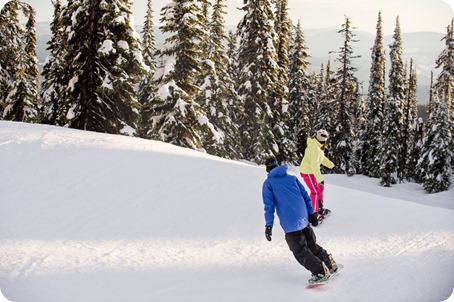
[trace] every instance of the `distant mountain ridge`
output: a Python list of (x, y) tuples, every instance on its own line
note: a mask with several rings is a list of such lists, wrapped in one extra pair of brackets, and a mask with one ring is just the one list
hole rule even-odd
[[(418, 87), (418, 102), (424, 104), (428, 102), (429, 98), (430, 78), (432, 70), (435, 76), (440, 72), (435, 67), (435, 62), (439, 55), (445, 48), (445, 42), (441, 39), (445, 36), (441, 33), (431, 32), (416, 32), (414, 33), (402, 33), (403, 47), (403, 59), (409, 62), (412, 57), (417, 68)], [(326, 66), (329, 56), (334, 67), (336, 67), (337, 54), (332, 52), (338, 51), (343, 42), (343, 38), (338, 32), (340, 28), (333, 28), (313, 29), (303, 29), (307, 47), (311, 56), (308, 60), (310, 64), (309, 69), (310, 72), (319, 72), (322, 64)], [(363, 85), (364, 93), (366, 94), (369, 81), (371, 48), (374, 46), (375, 35), (366, 32), (354, 31), (356, 38), (359, 42), (353, 44), (355, 55), (360, 55), (361, 57), (353, 60), (354, 66), (358, 68), (357, 76)], [(37, 34), (37, 52), (39, 61), (42, 66), (49, 53), (47, 49), (47, 42), (51, 37), (50, 22), (37, 22), (36, 28)], [(160, 31), (158, 27), (155, 27), (155, 36), (158, 47), (164, 44), (165, 36)], [(389, 54), (389, 49), (388, 45), (392, 43), (392, 36), (387, 34), (384, 38), (385, 53)], [(136, 25), (135, 28), (138, 33), (142, 33), (142, 25)], [(236, 26), (227, 26), (225, 30), (236, 30)], [(386, 71), (389, 72), (389, 58), (386, 67)]]

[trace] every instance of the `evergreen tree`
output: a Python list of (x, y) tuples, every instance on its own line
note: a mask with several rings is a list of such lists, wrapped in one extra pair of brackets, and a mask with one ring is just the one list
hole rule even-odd
[[(17, 121), (32, 122), (37, 120), (38, 116), (37, 105), (38, 107), (38, 62), (36, 51), (35, 11), (29, 4), (19, 1), (10, 1), (4, 6), (0, 12), (0, 36), (2, 36), (0, 44), (0, 68), (2, 77), (0, 80), (0, 96), (3, 101), (3, 105), (0, 105), (0, 109), (3, 119)], [(27, 20), (25, 30), (19, 22), (18, 13), (21, 9)]]
[[(309, 136), (309, 133), (314, 132), (319, 129), (314, 129), (314, 123), (319, 113), (321, 100), (324, 95), (325, 91), (324, 74), (324, 70), (322, 69), (319, 75), (315, 72), (314, 72), (308, 76), (308, 84), (305, 86), (308, 105), (309, 113), (309, 126), (308, 131), (306, 136)], [(321, 68), (324, 68), (322, 63)]]
[(68, 2), (63, 14), (64, 22), (68, 36), (67, 50), (65, 58), (65, 69), (69, 77), (67, 85), (67, 97), (71, 107), (68, 112), (69, 126), (78, 129), (117, 134), (118, 133), (133, 135), (137, 126), (138, 110), (139, 104), (136, 97), (135, 87), (145, 68), (142, 55), (140, 36), (135, 31), (132, 23), (131, 0), (76, 0)]
[(322, 62), (319, 74), (315, 74), (314, 77), (315, 84), (314, 99), (313, 101), (309, 103), (309, 111), (311, 112), (310, 129), (309, 134), (316, 130), (316, 121), (318, 121), (321, 109), (322, 100), (326, 99), (326, 86), (325, 71), (325, 67)]
[(229, 72), (233, 62), (230, 61), (227, 47), (224, 44), (225, 41), (229, 41), (225, 32), (225, 22), (224, 18), (226, 5), (224, 4), (225, 0), (215, 0), (213, 7), (212, 26), (212, 34), (217, 42), (214, 52), (214, 60), (217, 72), (217, 76), (215, 79), (214, 99), (219, 99), (215, 102), (218, 104), (218, 120), (215, 124), (225, 133), (223, 151), (218, 154), (226, 158), (237, 159), (241, 158), (239, 141), (240, 139), (239, 127), (236, 121), (235, 116), (241, 109), (234, 80)]
[(358, 70), (352, 64), (352, 60), (360, 56), (353, 56), (353, 48), (352, 43), (358, 41), (354, 39), (355, 35), (352, 31), (354, 29), (351, 25), (350, 18), (346, 17), (345, 22), (342, 26), (343, 28), (339, 32), (344, 38), (343, 46), (340, 48), (338, 61), (341, 65), (336, 74), (337, 82), (340, 83), (335, 105), (337, 123), (335, 131), (331, 135), (331, 142), (333, 150), (333, 154), (332, 161), (336, 163), (334, 171), (338, 173), (345, 173), (349, 175), (355, 174), (355, 157), (353, 143), (355, 138), (355, 134), (353, 126), (354, 120), (353, 116), (357, 102), (357, 79), (354, 73)]
[(422, 157), (423, 148), (424, 128), (424, 121), (422, 117), (418, 117), (414, 122), (412, 128), (412, 135), (413, 139), (412, 146), (412, 153), (410, 157), (410, 162), (406, 164), (412, 168), (412, 173), (409, 177), (413, 180), (419, 183), (423, 183), (424, 174), (423, 176), (424, 171), (421, 168), (419, 163)]
[(353, 112), (354, 119), (353, 128), (356, 135), (353, 141), (353, 150), (354, 156), (353, 160), (354, 170), (357, 171), (362, 171), (361, 157), (364, 145), (363, 141), (361, 138), (365, 128), (365, 101), (363, 89), (362, 85), (357, 81), (356, 96), (356, 104), (354, 108), (353, 107), (354, 113)]
[[(331, 60), (329, 57), (323, 79), (323, 91), (320, 95), (318, 107), (318, 110), (312, 122), (312, 131), (315, 131), (319, 129), (326, 129), (331, 136), (336, 130), (337, 122), (336, 99), (339, 88), (338, 80), (335, 73), (331, 67)], [(328, 144), (324, 152), (328, 158), (332, 159), (334, 155), (332, 145), (328, 140)], [(324, 173), (333, 173), (333, 169), (326, 169), (322, 166), (321, 168)]]
[(141, 78), (139, 83), (138, 98), (141, 105), (140, 112), (140, 119), (138, 135), (143, 138), (152, 138), (151, 129), (152, 120), (150, 120), (153, 113), (151, 110), (153, 101), (156, 97), (156, 88), (157, 84), (153, 77), (157, 69), (157, 64), (156, 60), (157, 52), (156, 44), (153, 25), (154, 25), (153, 18), (152, 0), (148, 0), (147, 7), (147, 12), (144, 23), (142, 34), (143, 38), (142, 42), (143, 56), (146, 68)]
[(237, 96), (233, 80), (229, 73), (229, 67), (230, 63), (228, 55), (227, 47), (224, 43), (227, 39), (224, 22), (225, 8), (224, 0), (216, 0), (213, 5), (211, 18), (207, 25), (207, 32), (210, 33), (204, 40), (202, 46), (205, 51), (204, 66), (204, 71), (203, 76), (200, 81), (200, 90), (197, 97), (198, 103), (202, 105), (206, 112), (208, 118), (220, 135), (214, 137), (211, 132), (203, 134), (204, 147), (208, 153), (227, 158), (236, 159), (240, 158), (238, 142), (239, 138), (238, 128), (233, 119), (232, 116), (238, 105)]
[(379, 177), (380, 173), (380, 159), (381, 141), (383, 125), (385, 97), (385, 65), (386, 57), (383, 46), (382, 21), (381, 11), (378, 16), (376, 37), (374, 45), (372, 49), (369, 88), (368, 95), (365, 106), (365, 123), (364, 130), (359, 135), (362, 142), (362, 150), (360, 160), (362, 168), (362, 174), (374, 177)]
[(409, 77), (406, 90), (406, 97), (403, 110), (403, 130), (402, 145), (405, 163), (403, 170), (403, 177), (410, 180), (415, 178), (416, 172), (415, 168), (419, 156), (417, 135), (418, 135), (416, 126), (418, 117), (417, 106), (417, 80), (416, 69), (413, 63), (413, 58), (410, 61)]
[(436, 61), (436, 68), (441, 68), (440, 74), (438, 75), (437, 80), (436, 89), (439, 91), (443, 90), (443, 94), (445, 95), (445, 101), (447, 105), (448, 112), (450, 115), (450, 119), (453, 119), (454, 113), (454, 47), (454, 18), (453, 18), (450, 25), (447, 28), (447, 33), (443, 39), (445, 41), (446, 47), (440, 54)]
[(237, 138), (235, 146), (236, 150), (240, 153), (239, 155), (241, 158), (241, 146), (240, 142), (241, 134), (239, 131), (240, 125), (241, 120), (244, 115), (244, 108), (242, 103), (240, 102), (239, 97), (237, 92), (239, 87), (238, 74), (239, 76), (238, 60), (237, 34), (230, 30), (227, 35), (227, 56), (228, 58), (227, 73), (233, 81), (233, 88), (235, 92), (235, 104), (233, 107), (234, 109), (230, 110), (230, 118), (235, 126), (233, 126), (237, 129), (236, 138)]
[(310, 122), (312, 126), (311, 130), (315, 132), (316, 130), (323, 129), (327, 130), (330, 135), (335, 131), (335, 106), (337, 91), (339, 86), (334, 72), (331, 67), (331, 59), (329, 58), (326, 65), (326, 69), (324, 73), (320, 72), (320, 77), (322, 77), (323, 85), (322, 83), (323, 90), (319, 97), (319, 101), (317, 114), (313, 117), (313, 121)]
[[(429, 137), (426, 135), (427, 121), (425, 125), (418, 120), (418, 136), (420, 152), (419, 158), (417, 159), (417, 163), (415, 173), (415, 180), (419, 183), (423, 183), (427, 172), (426, 170), (428, 165), (428, 152), (426, 152), (430, 143)], [(433, 73), (431, 71), (431, 76), (429, 98), (429, 103), (427, 107), (427, 113), (428, 119), (434, 111), (432, 108), (434, 107), (434, 99), (437, 98), (438, 100), (438, 95), (436, 98), (436, 92), (434, 88)]]
[[(213, 92), (216, 88), (213, 88), (216, 71), (216, 67), (213, 58), (216, 41), (213, 39), (211, 29), (209, 18), (209, 12), (210, 4), (207, 2), (201, 2), (201, 14), (203, 17), (203, 22), (202, 32), (204, 36), (200, 38), (200, 48), (204, 50), (199, 59), (201, 65), (197, 80), (198, 91), (194, 97), (194, 100), (201, 106), (210, 122), (212, 123), (214, 132), (201, 132), (201, 138), (203, 147), (208, 153), (218, 155), (223, 145), (225, 136), (224, 132), (214, 125), (214, 120), (217, 114), (216, 106), (217, 104), (211, 100)], [(212, 133), (218, 133), (215, 135)]]
[(22, 1), (23, 10), (28, 18), (26, 24), (26, 33), (24, 39), (25, 72), (27, 79), (26, 85), (27, 87), (26, 91), (27, 98), (32, 105), (33, 103), (33, 116), (34, 120), (36, 120), (36, 113), (38, 101), (38, 80), (39, 72), (38, 65), (39, 63), (36, 50), (36, 13), (33, 7), (23, 2)]
[(19, 37), (19, 33), (22, 29), (20, 28), (19, 24), (11, 21), (13, 19), (17, 20), (17, 2), (10, 1), (3, 6), (0, 11), (0, 35), (3, 39), (0, 39), (0, 120), (3, 120), (3, 112), (6, 105), (4, 101), (8, 95), (10, 90), (10, 84), (14, 71), (15, 63), (14, 65), (15, 57), (21, 44)]
[[(228, 72), (228, 73), (232, 79), (237, 79), (239, 74), (238, 69), (238, 56), (237, 37), (236, 33), (231, 30), (230, 30), (227, 35), (226, 39), (227, 45), (227, 55), (228, 59), (229, 59), (227, 68)], [(237, 90), (238, 86), (238, 81), (234, 80), (235, 90)]]
[(433, 101), (433, 110), (428, 120), (427, 133), (423, 158), (427, 159), (427, 164), (425, 167), (425, 174), (423, 186), (426, 191), (430, 193), (434, 193), (448, 190), (451, 184), (450, 178), (452, 174), (451, 163), (451, 158), (452, 158), (450, 146), (452, 143), (452, 137), (450, 129), (450, 123), (447, 112), (447, 107), (445, 102), (441, 100), (437, 96)]
[(20, 52), (23, 43), (21, 38), (24, 34), (24, 29), (20, 25), (18, 19), (19, 4), (18, 1), (9, 1), (1, 8), (0, 15), (0, 36), (2, 37), (0, 40), (0, 113), (0, 119), (3, 119), (5, 107), (7, 103), (5, 101), (11, 91), (11, 83), (15, 81), (20, 58), (17, 56)]
[[(439, 56), (436, 61), (436, 68), (442, 68), (438, 76), (434, 89), (436, 90), (441, 102), (445, 104), (447, 112), (449, 124), (449, 129), (452, 135), (454, 132), (454, 17), (447, 29), (447, 33), (443, 39), (445, 41), (446, 47)], [(451, 164), (454, 165), (454, 142), (451, 140), (449, 147), (451, 151)], [(454, 170), (454, 166), (450, 168)]]
[(297, 161), (302, 159), (305, 151), (308, 137), (310, 133), (310, 111), (307, 93), (309, 89), (309, 79), (307, 75), (307, 69), (309, 64), (307, 60), (309, 56), (306, 45), (304, 35), (302, 31), (300, 22), (299, 20), (295, 29), (294, 40), (291, 46), (292, 52), (290, 56), (289, 79), (288, 90), (289, 88), (289, 129), (292, 138), (296, 145), (296, 158), (294, 162), (297, 165)]
[(245, 14), (238, 26), (240, 41), (238, 60), (239, 64), (239, 73), (238, 78), (240, 85), (238, 90), (240, 99), (243, 103), (245, 112), (240, 126), (242, 151), (245, 159), (261, 163), (269, 156), (279, 154), (279, 147), (271, 128), (273, 116), (269, 103), (278, 75), (277, 55), (275, 45), (274, 15), (269, 0), (248, 0), (244, 6)]
[(288, 15), (288, 0), (276, 1), (276, 23), (275, 21), (277, 63), (278, 67), (276, 71), (276, 80), (273, 88), (270, 94), (270, 106), (273, 115), (272, 124), (273, 132), (276, 139), (278, 151), (276, 157), (279, 162), (292, 162), (296, 161), (296, 146), (294, 140), (291, 138), (291, 134), (288, 126), (288, 122), (290, 117), (288, 109), (289, 105), (288, 98), (288, 73), (290, 61), (288, 55), (289, 46), (291, 41), (291, 29), (292, 25)]
[(65, 55), (66, 47), (66, 38), (64, 30), (63, 31), (64, 26), (61, 21), (62, 6), (60, 0), (53, 0), (54, 10), (54, 17), (51, 26), (52, 37), (47, 43), (50, 54), (47, 58), (42, 71), (43, 80), (41, 86), (41, 102), (40, 106), (41, 118), (42, 123), (54, 125), (65, 125), (66, 121), (65, 112), (66, 114), (68, 108), (65, 108), (65, 85), (66, 75), (64, 71), (64, 63), (63, 59)]
[(197, 3), (192, 0), (175, 0), (162, 8), (161, 13), (161, 32), (171, 34), (165, 41), (166, 47), (160, 54), (161, 59), (168, 56), (165, 66), (158, 70), (155, 77), (158, 81), (157, 96), (152, 105), (152, 128), (153, 138), (176, 145), (193, 149), (202, 150), (202, 131), (211, 131), (213, 136), (220, 136), (209, 121), (201, 106), (193, 99), (198, 91), (196, 80), (200, 77), (202, 53), (201, 41), (204, 37), (205, 20)]
[(381, 167), (380, 169), (381, 185), (388, 187), (396, 183), (398, 162), (398, 150), (400, 146), (398, 139), (400, 135), (399, 130), (399, 120), (401, 117), (400, 110), (394, 98), (388, 98), (385, 111), (385, 117), (382, 136), (383, 142), (381, 154)]
[(381, 178), (381, 185), (388, 186), (396, 182), (397, 178), (401, 179), (402, 175), (402, 164), (403, 158), (401, 145), (402, 139), (402, 106), (405, 96), (405, 85), (404, 70), (402, 58), (402, 43), (400, 26), (399, 21), (399, 17), (397, 17), (396, 26), (393, 37), (393, 42), (390, 46), (390, 57), (391, 67), (389, 77), (388, 97), (385, 109), (384, 126), (382, 136), (382, 142), (383, 142), (381, 158), (381, 168), (380, 172)]

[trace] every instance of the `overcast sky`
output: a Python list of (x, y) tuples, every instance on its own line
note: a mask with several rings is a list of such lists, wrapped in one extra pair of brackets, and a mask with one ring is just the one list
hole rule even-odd
[[(358, 31), (366, 31), (374, 34), (379, 11), (382, 11), (383, 25), (383, 31), (385, 35), (392, 34), (395, 26), (395, 18), (399, 15), (402, 32), (431, 31), (435, 32), (446, 33), (446, 29), (454, 15), (454, 0), (288, 0), (290, 17), (295, 23), (300, 20), (303, 28), (311, 29), (333, 27), (340, 28), (347, 16), (351, 18), (352, 25), (356, 27)], [(21, 0), (32, 5), (37, 10), (37, 21), (51, 21), (53, 13), (53, 8), (51, 0)], [(237, 25), (243, 15), (243, 11), (236, 9), (242, 6), (243, 0), (225, 0), (227, 6), (226, 25)], [(147, 5), (147, 0), (134, 0), (133, 12), (136, 25), (142, 25), (146, 13)], [(155, 25), (159, 25), (160, 14), (161, 8), (172, 0), (153, 0), (154, 20)], [(2, 8), (6, 0), (0, 0)], [(62, 4), (67, 1), (62, 0)]]

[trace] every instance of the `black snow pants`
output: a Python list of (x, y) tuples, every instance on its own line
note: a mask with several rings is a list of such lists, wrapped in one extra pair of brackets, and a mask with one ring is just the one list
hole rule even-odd
[(314, 231), (309, 224), (305, 229), (298, 231), (294, 232), (286, 233), (285, 238), (288, 245), (290, 249), (293, 253), (297, 261), (308, 270), (313, 274), (317, 274), (323, 272), (322, 261), (325, 263), (328, 268), (331, 268), (331, 263), (329, 259), (327, 251), (320, 246), (316, 243), (316, 237)]

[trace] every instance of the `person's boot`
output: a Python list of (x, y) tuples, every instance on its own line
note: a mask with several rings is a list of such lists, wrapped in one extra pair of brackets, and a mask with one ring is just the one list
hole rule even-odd
[(322, 266), (323, 268), (322, 272), (321, 272), (317, 274), (312, 274), (311, 278), (307, 281), (311, 284), (324, 283), (325, 283), (328, 281), (331, 276), (329, 269), (327, 267), (324, 262), (322, 262)]

